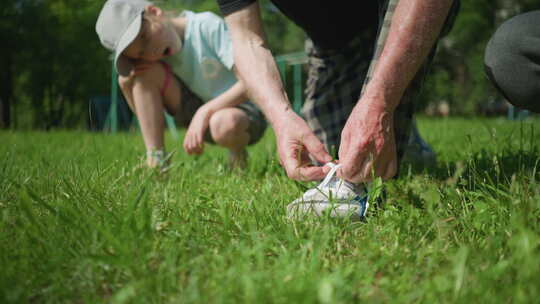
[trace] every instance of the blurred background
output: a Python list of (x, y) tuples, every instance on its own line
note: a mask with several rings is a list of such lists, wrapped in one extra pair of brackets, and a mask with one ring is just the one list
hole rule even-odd
[[(104, 1), (88, 0), (2, 0), (0, 7), (0, 102), (0, 129), (99, 129), (110, 102), (111, 82), (111, 64), (108, 51), (101, 46), (95, 31), (95, 21)], [(491, 35), (502, 22), (519, 13), (540, 8), (540, 0), (464, 0), (452, 32), (440, 43), (434, 65), (425, 86), (417, 111), (425, 115), (438, 116), (505, 116), (508, 112), (508, 104), (490, 85), (484, 73), (483, 56), (485, 46)], [(287, 54), (303, 50), (305, 37), (302, 31), (282, 16), (268, 0), (260, 0), (267, 36), (274, 55)], [(163, 0), (154, 3), (167, 9), (220, 12), (215, 0)], [(131, 118), (124, 102), (120, 102), (118, 112), (120, 124), (128, 124)]]

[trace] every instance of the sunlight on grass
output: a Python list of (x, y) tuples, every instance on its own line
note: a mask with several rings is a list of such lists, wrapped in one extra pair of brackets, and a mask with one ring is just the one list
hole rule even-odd
[[(216, 303), (345, 303), (365, 301), (376, 302), (532, 302), (540, 296), (540, 249), (539, 122), (514, 122), (503, 120), (420, 119), (419, 128), (438, 154), (438, 165), (428, 168), (402, 167), (401, 178), (385, 183), (386, 201), (370, 211), (367, 222), (340, 221), (330, 218), (307, 218), (301, 221), (287, 220), (285, 206), (304, 192), (310, 185), (289, 180), (279, 166), (272, 133), (268, 131), (262, 142), (249, 148), (250, 162), (245, 172), (229, 172), (226, 166), (227, 153), (216, 147), (208, 147), (208, 153), (196, 158), (184, 155), (178, 142), (171, 169), (165, 176), (140, 167), (143, 145), (137, 133), (124, 133), (113, 135), (78, 132), (2, 132), (0, 171), (0, 251), (1, 285), (0, 302)], [(168, 138), (170, 148), (176, 145)]]

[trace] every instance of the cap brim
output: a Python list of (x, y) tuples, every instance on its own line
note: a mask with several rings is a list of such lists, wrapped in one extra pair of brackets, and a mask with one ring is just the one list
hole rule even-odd
[(115, 65), (118, 73), (123, 76), (127, 76), (133, 68), (131, 61), (126, 57), (122, 55), (123, 51), (133, 42), (139, 33), (141, 27), (142, 21), (142, 14), (134, 20), (127, 29), (120, 39), (116, 47), (115, 56)]

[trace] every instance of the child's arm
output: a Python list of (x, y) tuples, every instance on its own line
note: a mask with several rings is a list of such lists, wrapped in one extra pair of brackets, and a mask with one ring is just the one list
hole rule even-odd
[(215, 98), (209, 101), (199, 108), (193, 117), (185, 136), (183, 146), (185, 150), (188, 154), (199, 154), (203, 152), (204, 148), (204, 135), (209, 125), (210, 118), (215, 112), (228, 107), (233, 107), (247, 101), (247, 92), (242, 82), (238, 80), (236, 83), (223, 93)]
[(204, 104), (201, 108), (207, 108), (212, 114), (219, 110), (229, 107), (233, 107), (245, 102), (248, 98), (246, 89), (241, 81), (238, 81), (226, 91), (220, 95)]

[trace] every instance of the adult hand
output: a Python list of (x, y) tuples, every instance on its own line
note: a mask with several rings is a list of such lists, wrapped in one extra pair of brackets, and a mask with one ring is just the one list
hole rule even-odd
[(292, 111), (288, 111), (278, 122), (274, 124), (277, 139), (277, 146), (281, 164), (287, 172), (288, 177), (296, 180), (307, 181), (318, 180), (323, 179), (326, 174), (330, 169), (325, 166), (319, 167), (311, 164), (310, 155), (316, 160), (323, 164), (333, 160), (324, 147), (324, 146), (314, 134), (308, 126), (305, 121)]
[(338, 176), (344, 179), (354, 183), (371, 181), (375, 177), (381, 177), (384, 179), (388, 179), (394, 176), (397, 171), (397, 162), (393, 116), (393, 110), (389, 110), (379, 106), (374, 106), (362, 99), (353, 110), (342, 132), (339, 154), (339, 159), (342, 166), (338, 171)]
[(196, 112), (192, 119), (185, 136), (183, 144), (184, 149), (189, 155), (196, 154), (201, 154), (204, 150), (204, 135), (209, 126), (209, 122), (211, 115), (211, 113), (203, 104)]

